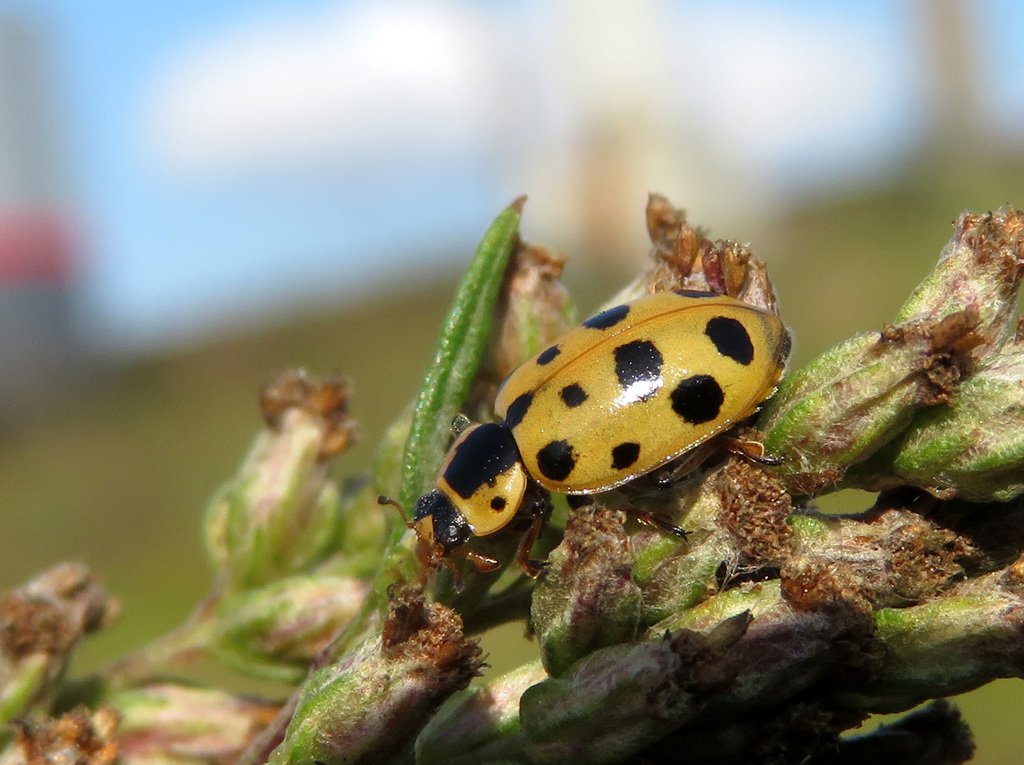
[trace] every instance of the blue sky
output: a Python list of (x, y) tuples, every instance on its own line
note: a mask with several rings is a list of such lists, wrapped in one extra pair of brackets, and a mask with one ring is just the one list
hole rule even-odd
[[(685, 194), (687, 207), (715, 211), (738, 206), (767, 217), (780, 200), (883, 169), (915, 139), (928, 117), (922, 112), (920, 54), (911, 22), (911, 3), (653, 3), (626, 19), (587, 12), (585, 2), (421, 3), (314, 2), (236, 0), (155, 2), (48, 0), (0, 2), (0, 9), (35, 15), (52, 43), (71, 199), (86, 231), (87, 259), (82, 305), (84, 325), (108, 346), (175, 343), (304, 299), (344, 299), (397, 273), (411, 277), (458, 268), (493, 214), (518, 192), (530, 192), (533, 239), (571, 242), (579, 146), (596, 128), (622, 127), (627, 152), (634, 140), (640, 154), (626, 186)], [(1024, 122), (1024, 6), (1007, 0), (976, 3), (985, 53), (982, 58), (995, 132), (1012, 137)], [(721, 187), (701, 197), (709, 184), (671, 188), (683, 176), (723, 178)], [(679, 91), (644, 86), (663, 74)], [(439, 242), (451, 256), (434, 263), (430, 242)]]
[[(446, 168), (423, 168), (406, 180), (392, 173), (377, 183), (340, 183), (331, 177), (202, 176), (177, 175), (160, 166), (141, 128), (147, 103), (163, 68), (194, 40), (269, 12), (287, 14), (304, 7), (316, 10), (325, 3), (291, 3), (230, 0), (223, 2), (85, 2), (45, 0), (28, 4), (52, 41), (58, 79), (58, 108), (67, 118), (63, 149), (69, 158), (70, 191), (85, 230), (88, 263), (83, 306), (87, 325), (113, 343), (145, 344), (191, 336), (206, 325), (232, 321), (309, 294), (324, 301), (331, 290), (368, 278), (383, 279), (403, 264), (379, 263), (371, 269), (360, 251), (381, 240), (387, 249), (419, 246), (429, 237), (472, 248), (473, 228), (458, 233), (459, 220), (478, 230), (506, 202), (494, 180), (473, 156)], [(399, 209), (405, 223), (393, 234), (380, 235), (379, 227)]]
[[(396, 205), (409, 216), (408, 229), (435, 236), (447, 234), (446, 208), (476, 210), (481, 222), (497, 207), (498, 199), (475, 201), (464, 171), (460, 183), (444, 177), (435, 180), (447, 187), (446, 195), (422, 194), (432, 179), (422, 176), (417, 183), (371, 188), (321, 181), (176, 177), (158, 165), (140, 127), (147, 97), (160, 71), (176, 50), (204, 33), (273, 8), (292, 8), (300, 4), (230, 0), (218, 3), (192, 2), (147, 3), (115, 2), (100, 3), (48, 2), (60, 72), (66, 76), (59, 93), (71, 124), (65, 135), (71, 168), (71, 189), (85, 224), (89, 262), (85, 308), (99, 330), (118, 342), (160, 342), (239, 314), (244, 320), (247, 305), (286, 303), (305, 291), (325, 299), (315, 274), (319, 270), (331, 270), (325, 289), (366, 272), (355, 253), (373, 240), (382, 215), (374, 210)], [(339, 258), (342, 247), (353, 255)]]

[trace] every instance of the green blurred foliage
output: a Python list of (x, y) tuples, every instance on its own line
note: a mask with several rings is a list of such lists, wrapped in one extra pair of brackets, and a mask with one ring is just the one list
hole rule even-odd
[(82, 394), (58, 402), (37, 419), (7, 428), (0, 438), (0, 507), (4, 508), (4, 555), (0, 557), (0, 583), (6, 588), (59, 560), (78, 559), (90, 564), (125, 605), (121, 623), (84, 646), (77, 666), (91, 668), (180, 623), (208, 588), (211, 573), (201, 540), (201, 523), (208, 498), (236, 470), (262, 421), (258, 406), (259, 389), (286, 368), (302, 366), (314, 373), (345, 371), (355, 380), (354, 414), (360, 423), (358, 444), (339, 461), (338, 480), (369, 468), (376, 440), (416, 390), (450, 296), (449, 281), (428, 290), (392, 294), (360, 304), (332, 316), (296, 318), (284, 326), (216, 342), (113, 370)]

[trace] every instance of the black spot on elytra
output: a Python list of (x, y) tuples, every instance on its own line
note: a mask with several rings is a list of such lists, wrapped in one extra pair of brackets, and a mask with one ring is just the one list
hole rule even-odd
[(560, 392), (561, 397), (566, 406), (572, 408), (580, 405), (587, 400), (588, 395), (582, 387), (576, 383), (571, 383), (563, 388)]
[(743, 365), (749, 365), (753, 359), (754, 349), (748, 332), (741, 322), (733, 318), (718, 316), (709, 320), (705, 328), (705, 334), (712, 340), (720, 354), (728, 357)]
[(721, 387), (711, 375), (696, 375), (682, 380), (673, 391), (671, 395), (672, 407), (676, 414), (688, 422), (695, 425), (711, 421), (717, 417), (724, 401), (724, 394)]
[(515, 428), (522, 420), (532, 403), (533, 397), (533, 393), (523, 393), (514, 400), (509, 406), (506, 412), (505, 419), (505, 425), (510, 429)]
[(784, 329), (781, 340), (781, 345), (779, 353), (779, 360), (784, 362), (789, 357), (792, 347), (792, 338), (789, 332)]
[(625, 390), (638, 385), (640, 389), (635, 400), (642, 401), (646, 400), (655, 394), (660, 383), (663, 358), (653, 341), (639, 340), (623, 344), (614, 350), (616, 374), (621, 387)]
[(467, 499), (484, 485), (494, 486), (497, 477), (511, 468), (521, 458), (511, 432), (507, 426), (496, 423), (487, 423), (475, 428), (458, 446), (443, 474), (443, 478), (458, 495)]
[(538, 365), (547, 365), (560, 354), (560, 348), (556, 345), (550, 347), (543, 351), (537, 356), (536, 361)]
[(639, 457), (640, 451), (640, 444), (633, 442), (625, 442), (619, 444), (612, 449), (612, 469), (621, 470), (630, 467), (636, 462)]
[(592, 329), (607, 329), (619, 323), (628, 315), (630, 308), (628, 305), (624, 305), (615, 306), (595, 315), (583, 322), (583, 326)]
[(576, 464), (576, 458), (575, 451), (567, 440), (558, 440), (549, 443), (537, 452), (538, 466), (542, 474), (549, 479), (555, 481), (562, 481), (570, 475)]
[(506, 506), (506, 500), (502, 497), (493, 497), (490, 503), (490, 506), (493, 510), (498, 511), (504, 510)]

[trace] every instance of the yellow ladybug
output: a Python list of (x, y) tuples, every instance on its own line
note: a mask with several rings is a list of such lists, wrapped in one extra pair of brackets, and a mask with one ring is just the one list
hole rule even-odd
[[(487, 536), (509, 525), (536, 484), (549, 491), (578, 496), (606, 491), (671, 462), (753, 414), (775, 389), (789, 351), (789, 336), (778, 316), (725, 295), (685, 290), (653, 294), (606, 310), (588, 319), (516, 369), (502, 384), (494, 405), (501, 422), (471, 425), (456, 438), (440, 467), (435, 488), (416, 501), (412, 525), (420, 541), (420, 557), (426, 564), (439, 562), (474, 536)], [(519, 562), (533, 576), (540, 569), (525, 558), (541, 526), (538, 519), (520, 545)], [(499, 565), (493, 559), (462, 551), (483, 570)], [(531, 500), (539, 520), (544, 499)]]

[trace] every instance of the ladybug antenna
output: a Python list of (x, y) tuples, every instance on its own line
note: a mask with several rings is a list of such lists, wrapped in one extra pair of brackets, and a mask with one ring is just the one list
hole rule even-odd
[(405, 510), (399, 502), (384, 495), (378, 495), (377, 500), (378, 505), (385, 506), (390, 506), (396, 509), (400, 515), (405, 526), (410, 529), (414, 529), (414, 524), (410, 522)]

